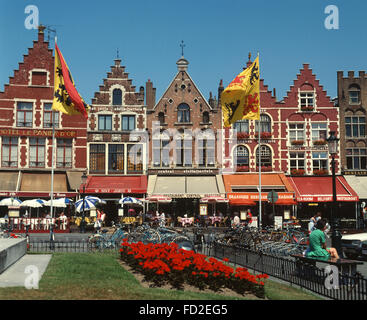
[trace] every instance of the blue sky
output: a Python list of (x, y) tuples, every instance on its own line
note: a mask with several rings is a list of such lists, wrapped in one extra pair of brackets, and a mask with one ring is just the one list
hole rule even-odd
[[(94, 1), (76, 0), (72, 1), (26, 0), (8, 1), (0, 0), (0, 91), (4, 90), (4, 85), (22, 60), (28, 49), (37, 38), (37, 30), (26, 30), (24, 22), (28, 15), (24, 12), (27, 5), (37, 5), (40, 23), (57, 30), (58, 44), (71, 70), (78, 89), (85, 101), (89, 103), (113, 64), (118, 47), (122, 62), (138, 90), (150, 78), (157, 90), (157, 101), (162, 95), (177, 71), (176, 62), (181, 56), (180, 40), (185, 41), (184, 57), (190, 61), (188, 72), (207, 99), (211, 90), (215, 96), (221, 78), (226, 85), (240, 72), (247, 61), (249, 51), (255, 56), (259, 51), (261, 75), (270, 90), (276, 88), (278, 100), (283, 98), (304, 63), (308, 63), (331, 98), (337, 95), (336, 70), (367, 70), (365, 31), (365, 16), (367, 12), (367, 2), (363, 0), (310, 0), (306, 2), (294, 0), (271, 1), (267, 0), (250, 1), (244, 0), (193, 0), (179, 1), (175, 0), (135, 1), (116, 0)], [(324, 11), (328, 5), (336, 5), (339, 10), (339, 30), (327, 30), (323, 24), (328, 15)]]

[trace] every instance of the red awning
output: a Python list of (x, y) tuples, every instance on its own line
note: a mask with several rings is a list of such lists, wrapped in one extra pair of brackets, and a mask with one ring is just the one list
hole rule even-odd
[(295, 200), (291, 199), (278, 199), (275, 203), (275, 205), (295, 205), (298, 203)]
[[(333, 202), (332, 185), (332, 177), (328, 176), (324, 177), (288, 177), (289, 180), (296, 192), (296, 200), (299, 202)], [(355, 202), (359, 200), (357, 195), (347, 182), (342, 176), (336, 176), (336, 187), (337, 201), (342, 201)]]
[(204, 203), (219, 202), (228, 202), (228, 199), (227, 199), (223, 197), (219, 196), (212, 195), (214, 196), (209, 196), (201, 198), (200, 201), (200, 202)]
[[(147, 175), (142, 175), (140, 176), (90, 176), (88, 177), (85, 189), (85, 193), (94, 193), (98, 194), (103, 193), (108, 193), (117, 194), (115, 193), (124, 194), (142, 194), (146, 193), (147, 189)], [(79, 192), (84, 192), (82, 185)]]
[(242, 199), (231, 199), (230, 201), (229, 199), (229, 204), (233, 206), (256, 206), (256, 202), (250, 200)]

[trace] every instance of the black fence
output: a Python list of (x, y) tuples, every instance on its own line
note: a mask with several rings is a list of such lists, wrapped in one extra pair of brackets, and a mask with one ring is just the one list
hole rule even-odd
[[(324, 268), (305, 266), (301, 266), (292, 258), (288, 257), (284, 258), (249, 250), (245, 248), (221, 244), (214, 242), (213, 243), (196, 246), (197, 252), (220, 259), (226, 258), (235, 266), (245, 267), (254, 272), (264, 273), (313, 292), (324, 297), (337, 300), (367, 300), (367, 279), (357, 275), (351, 275), (338, 273), (338, 279), (334, 280), (330, 278), (330, 273), (326, 273)], [(102, 244), (91, 243), (86, 240), (79, 240), (77, 241), (29, 241), (28, 246), (28, 253), (35, 253), (74, 252), (84, 253), (97, 252), (119, 252), (121, 241)]]
[(206, 249), (210, 255), (219, 259), (226, 258), (235, 265), (245, 267), (259, 273), (264, 273), (290, 283), (311, 291), (317, 294), (331, 299), (340, 300), (367, 300), (367, 279), (358, 275), (352, 275), (337, 273), (338, 278), (334, 278), (332, 272), (327, 272), (322, 268), (305, 265), (301, 265), (291, 258), (287, 258), (279, 257), (252, 251), (240, 247), (230, 246), (214, 243), (210, 250), (204, 248), (204, 253)]
[(108, 250), (111, 251), (119, 251), (120, 247), (121, 241), (113, 242), (111, 241), (103, 243), (92, 243), (87, 240), (67, 241), (34, 241), (30, 240), (28, 244), (28, 253), (45, 253), (64, 252), (87, 253), (99, 252)]

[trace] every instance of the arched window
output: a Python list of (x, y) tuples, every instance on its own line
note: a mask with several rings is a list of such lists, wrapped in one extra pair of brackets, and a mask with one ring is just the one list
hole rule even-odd
[(116, 105), (122, 105), (122, 91), (119, 89), (114, 89), (113, 92), (113, 103), (111, 104)]
[(163, 125), (165, 122), (165, 116), (164, 112), (159, 112), (158, 115), (158, 120), (160, 123), (160, 125)]
[(209, 123), (210, 121), (209, 112), (205, 111), (204, 113), (203, 111), (203, 117), (202, 122), (205, 123)]
[(234, 154), (235, 162), (237, 166), (249, 166), (249, 153), (247, 147), (240, 145), (235, 148)]
[[(271, 133), (271, 119), (268, 115), (264, 114), (262, 114), (261, 116), (260, 114), (260, 128), (262, 133), (265, 132)], [(259, 129), (258, 124), (259, 123), (257, 120), (255, 123), (255, 133), (258, 133)]]
[(188, 105), (184, 103), (178, 106), (178, 122), (181, 123), (186, 123), (190, 122), (190, 109)]
[[(266, 146), (261, 146), (261, 167), (267, 167), (271, 168), (272, 164), (272, 153), (270, 147)], [(256, 153), (256, 166), (259, 167), (259, 148), (257, 148)]]
[(349, 91), (349, 104), (359, 104), (360, 102), (360, 87), (358, 85), (354, 84), (352, 84), (349, 88), (348, 93)]

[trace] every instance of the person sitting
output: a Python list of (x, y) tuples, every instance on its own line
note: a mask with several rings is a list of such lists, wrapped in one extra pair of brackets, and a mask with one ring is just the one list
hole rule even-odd
[(326, 248), (326, 240), (324, 231), (326, 227), (326, 222), (323, 218), (317, 221), (315, 228), (311, 233), (309, 237), (309, 246), (305, 252), (306, 257), (312, 257), (325, 258), (327, 259), (331, 257), (334, 258), (339, 259), (338, 251), (334, 248)]

